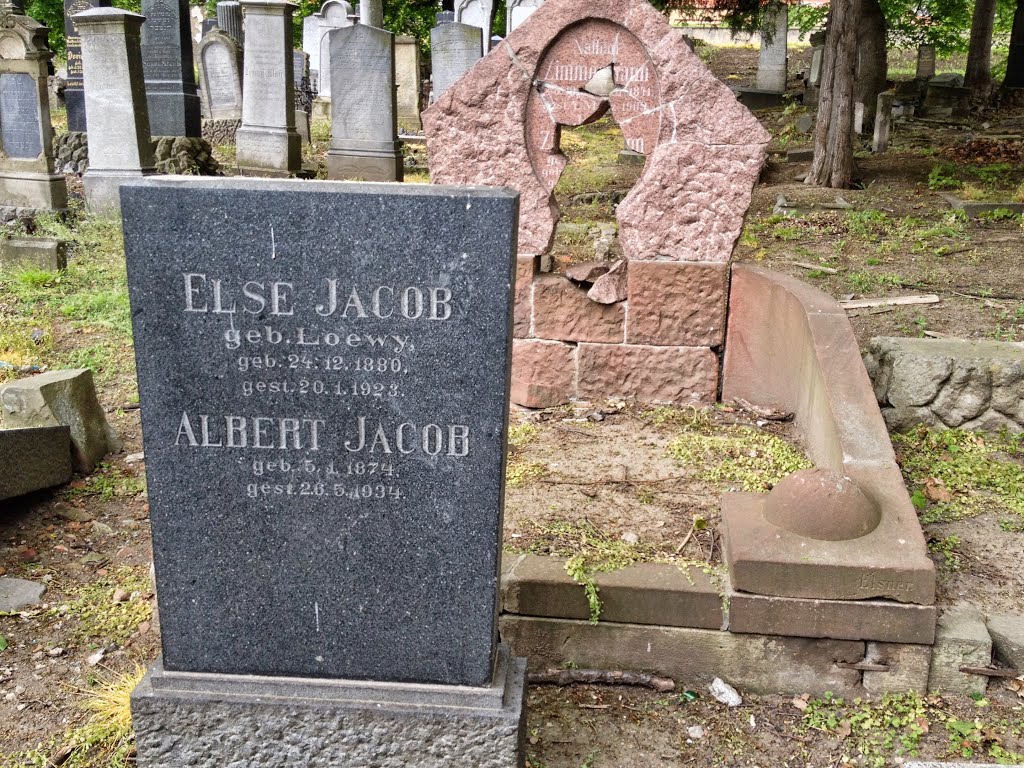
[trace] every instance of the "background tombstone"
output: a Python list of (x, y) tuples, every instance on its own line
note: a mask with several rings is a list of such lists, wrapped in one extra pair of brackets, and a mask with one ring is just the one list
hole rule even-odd
[(331, 64), (328, 37), (331, 30), (352, 26), (352, 6), (344, 0), (327, 0), (318, 14), (314, 14), (316, 41), (309, 52), (311, 70), (316, 70), (318, 98), (329, 104), (331, 97)]
[(180, 136), (197, 137), (201, 135), (201, 113), (200, 100), (196, 91), (188, 0), (142, 0), (142, 10), (146, 20), (142, 28), (142, 55), (151, 131), (153, 136)]
[(877, 154), (885, 153), (888, 148), (892, 130), (895, 95), (894, 91), (886, 91), (878, 94), (873, 139), (873, 152)]
[(536, 10), (544, 3), (544, 0), (506, 0), (506, 36), (517, 28)]
[[(123, 188), (123, 215), (133, 320), (138, 362), (163, 654), (131, 697), (140, 768), (179, 768), (186, 765), (294, 765), (382, 765), (458, 768), (514, 768), (522, 765), (524, 660), (512, 660), (496, 638), (517, 197), (507, 190), (286, 181), (159, 179)], [(249, 368), (252, 333), (270, 340), (258, 354), (275, 361), (275, 370)], [(263, 318), (249, 315), (240, 290), (265, 287)], [(235, 315), (216, 314), (211, 291), (238, 307)], [(355, 289), (367, 312), (342, 318)], [(371, 337), (390, 339), (387, 350), (370, 353), (362, 345)]]
[(214, 30), (219, 28), (216, 17), (211, 19), (204, 19), (201, 24), (200, 40)]
[(217, 3), (217, 26), (237, 41), (240, 47), (244, 47), (244, 29), (242, 9), (240, 3), (235, 0), (226, 0)]
[(293, 67), (295, 98), (295, 115), (296, 129), (303, 143), (310, 144), (310, 118), (312, 110), (312, 104), (315, 94), (311, 83), (309, 61), (309, 55), (300, 50), (293, 50)]
[(438, 25), (431, 30), (431, 45), (432, 79), (431, 103), (436, 102), (446, 90), (476, 63), (481, 57), (481, 31), (478, 27), (454, 22), (444, 22), (441, 17), (445, 14), (438, 14)]
[(787, 81), (788, 15), (787, 5), (773, 3), (763, 7), (764, 21), (762, 28), (756, 83), (758, 89), (782, 93), (786, 91)]
[(242, 5), (246, 29), (243, 69), (243, 94), (259, 94), (258, 98), (244, 97), (242, 107), (242, 124), (236, 135), (238, 167), (242, 175), (288, 176), (301, 170), (301, 140), (295, 129), (294, 81), (292, 49), (292, 14), (295, 6), (285, 0), (244, 0)]
[(332, 107), (332, 141), (327, 157), (327, 171), (329, 179), (359, 179), (367, 181), (401, 181), (403, 177), (403, 162), (397, 134), (397, 101), (395, 85), (395, 35), (380, 29), (361, 24), (332, 31), (329, 36), (331, 51), (333, 91)]
[(825, 32), (821, 30), (811, 34), (810, 41), (812, 48), (812, 57), (805, 89), (804, 104), (808, 106), (816, 106), (818, 102), (823, 64), (825, 37)]
[(919, 46), (916, 67), (916, 79), (928, 80), (936, 75), (936, 49), (934, 45), (923, 44)]
[(81, 40), (72, 16), (95, 7), (110, 7), (112, 0), (65, 0), (65, 23), (67, 74), (64, 96), (67, 114), (69, 132), (86, 132), (86, 120), (85, 99), (83, 87), (82, 52)]
[(383, 14), (383, 4), (382, 0), (360, 0), (358, 5), (359, 11), (359, 21), (363, 25), (380, 29), (384, 27)]
[(141, 27), (145, 17), (120, 9), (102, 7), (76, 14), (74, 20), (82, 40), (82, 55), (89, 139), (89, 166), (83, 178), (87, 206), (94, 211), (116, 211), (119, 203), (118, 188), (123, 181), (154, 173), (155, 163), (151, 139), (141, 57)]
[(395, 41), (395, 64), (397, 89), (397, 104), (398, 126), (401, 132), (418, 132), (423, 129), (420, 117), (420, 54), (418, 41), (413, 36), (398, 36)]
[(18, 209), (49, 210), (67, 208), (67, 191), (64, 176), (54, 172), (53, 137), (49, 106), (48, 65), (52, 56), (47, 47), (48, 28), (25, 15), (20, 1), (7, 0), (0, 9), (0, 125), (0, 208), (5, 208), (2, 218), (14, 217)]
[(197, 49), (204, 117), (209, 121), (228, 121), (235, 123), (241, 119), (242, 107), (241, 64), (241, 51), (235, 39), (218, 28), (203, 38)]
[(493, 16), (493, 10), (494, 0), (455, 0), (455, 22), (475, 26), (481, 30), (482, 56), (490, 51), (491, 29), (491, 20)]

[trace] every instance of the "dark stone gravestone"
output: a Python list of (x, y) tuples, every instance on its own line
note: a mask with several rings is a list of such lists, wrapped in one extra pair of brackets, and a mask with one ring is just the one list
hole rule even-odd
[(68, 130), (74, 132), (83, 132), (87, 131), (83, 78), (81, 46), (81, 39), (72, 18), (73, 15), (98, 7), (111, 7), (111, 0), (65, 0), (65, 22), (67, 71), (66, 88), (64, 93), (68, 122)]
[[(306, 760), (329, 754), (341, 764), (377, 764), (385, 754), (395, 765), (512, 767), (521, 759), (523, 665), (497, 646), (496, 632), (517, 197), (510, 190), (241, 180), (154, 180), (122, 186), (122, 207), (139, 378), (164, 655), (133, 695), (140, 766), (293, 764), (296, 744)], [(258, 731), (262, 740), (255, 757), (249, 739)]]
[(219, 28), (216, 17), (212, 19), (204, 19), (201, 24), (201, 37), (204, 37), (214, 30)]
[(36, 158), (42, 151), (42, 135), (39, 116), (39, 96), (34, 78), (29, 73), (2, 73), (0, 77), (0, 142), (6, 155), (15, 158)]
[(201, 133), (201, 107), (195, 80), (188, 0), (142, 0), (142, 13), (147, 18), (142, 27), (142, 56), (151, 132), (152, 136), (180, 136), (199, 137)]

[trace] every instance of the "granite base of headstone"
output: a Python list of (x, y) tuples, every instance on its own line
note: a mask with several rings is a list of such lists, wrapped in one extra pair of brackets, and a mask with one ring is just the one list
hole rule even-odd
[(83, 132), (87, 131), (85, 97), (83, 79), (81, 40), (73, 18), (75, 14), (89, 10), (95, 7), (111, 7), (111, 0), (65, 0), (64, 9), (66, 44), (66, 84), (64, 95), (69, 132)]
[(67, 191), (64, 177), (55, 171), (47, 69), (52, 56), (47, 46), (48, 29), (31, 18), (18, 12), (16, 7), (8, 10), (3, 16), (4, 28), (0, 43), (0, 162), (0, 205), (6, 217), (24, 211), (63, 209), (67, 207)]
[(137, 361), (163, 655), (132, 696), (139, 768), (308, 765), (415, 766), (419, 768), (515, 768), (523, 765), (525, 665), (497, 643), (497, 629), (518, 197), (507, 189), (318, 182), (178, 178), (150, 180), (122, 187), (125, 251)]
[(397, 102), (395, 83), (395, 35), (383, 30), (361, 24), (334, 30), (329, 35), (332, 64), (332, 141), (327, 156), (327, 178), (371, 181), (402, 181), (404, 172), (401, 144), (398, 139)]

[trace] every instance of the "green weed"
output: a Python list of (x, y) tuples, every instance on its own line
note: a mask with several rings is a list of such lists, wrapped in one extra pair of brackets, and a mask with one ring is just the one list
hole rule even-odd
[(964, 184), (957, 178), (957, 171), (956, 167), (950, 164), (944, 163), (933, 166), (928, 177), (928, 186), (930, 190), (937, 191), (959, 190)]
[[(67, 635), (71, 641), (93, 645), (104, 645), (111, 642), (121, 644), (134, 634), (141, 623), (150, 619), (152, 615), (152, 606), (150, 600), (142, 598), (151, 590), (147, 568), (121, 566), (95, 581), (77, 586), (71, 590), (68, 601), (49, 610), (52, 617), (75, 620)], [(114, 594), (120, 589), (127, 595), (127, 599), (114, 603)]]

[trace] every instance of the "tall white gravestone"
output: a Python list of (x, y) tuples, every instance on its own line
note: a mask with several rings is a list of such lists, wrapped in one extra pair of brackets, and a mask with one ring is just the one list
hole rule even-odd
[(16, 214), (18, 208), (35, 210), (64, 209), (67, 205), (67, 191), (64, 176), (54, 172), (54, 164), (47, 70), (52, 55), (47, 47), (48, 29), (24, 14), (21, 0), (8, 0), (0, 6), (0, 149), (0, 208), (7, 208), (6, 214)]
[(397, 103), (395, 83), (394, 35), (383, 30), (361, 24), (332, 31), (329, 37), (333, 65), (332, 76), (334, 95), (331, 108), (332, 120), (332, 140), (327, 159), (328, 179), (357, 179), (367, 181), (401, 181), (403, 177), (403, 163), (397, 133)]
[(399, 130), (417, 132), (423, 128), (420, 118), (420, 57), (419, 44), (416, 38), (411, 36), (399, 36), (395, 42), (395, 62), (397, 89), (397, 109)]
[(455, 0), (455, 22), (478, 27), (481, 31), (482, 54), (486, 55), (490, 48), (491, 34), (491, 19), (493, 15), (494, 0)]
[(430, 101), (435, 103), (445, 91), (481, 58), (481, 31), (478, 27), (454, 22), (443, 22), (442, 18), (443, 14), (438, 14), (439, 24), (431, 30), (432, 85)]
[[(306, 52), (310, 54), (310, 70), (316, 72), (318, 94), (318, 98), (328, 103), (331, 98), (331, 63), (328, 36), (332, 30), (353, 26), (352, 13), (352, 6), (344, 0), (326, 0), (319, 13), (307, 18), (316, 18), (312, 25), (315, 41)], [(304, 37), (307, 30), (304, 26)]]
[(207, 120), (218, 121), (239, 121), (242, 115), (241, 50), (234, 38), (219, 29), (215, 29), (204, 37), (198, 47), (197, 56), (199, 67), (204, 116)]
[(122, 182), (155, 173), (155, 161), (152, 147), (141, 54), (141, 27), (146, 17), (120, 9), (102, 7), (76, 14), (74, 21), (81, 37), (87, 128), (89, 135), (89, 167), (83, 178), (87, 206), (93, 211), (117, 211), (119, 204), (118, 188)]
[(763, 11), (764, 19), (762, 30), (756, 84), (757, 89), (769, 91), (785, 92), (787, 83), (788, 12), (787, 5), (773, 3), (766, 6)]
[(301, 141), (295, 127), (294, 84), (292, 45), (292, 16), (295, 6), (285, 0), (243, 0), (242, 5), (246, 35), (244, 54), (242, 124), (236, 135), (238, 168), (243, 175), (273, 176), (289, 176), (301, 170)]

